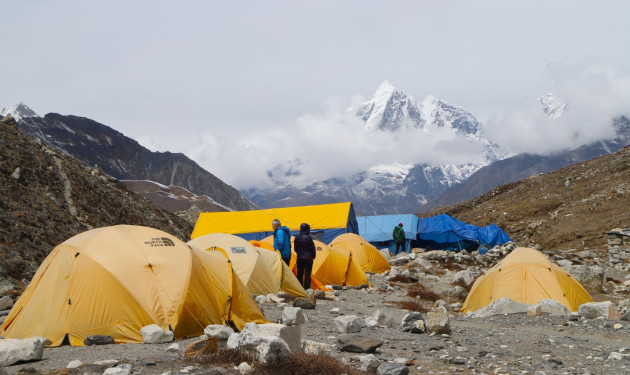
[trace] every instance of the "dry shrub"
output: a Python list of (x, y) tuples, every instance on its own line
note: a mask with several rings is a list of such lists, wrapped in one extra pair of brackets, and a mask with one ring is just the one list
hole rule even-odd
[(231, 349), (223, 347), (219, 349), (214, 353), (195, 357), (193, 361), (202, 365), (233, 365), (238, 366), (241, 362), (255, 363), (256, 359), (255, 355), (239, 349)]
[(324, 355), (314, 355), (301, 352), (292, 352), (290, 356), (278, 359), (269, 363), (256, 366), (255, 371), (256, 374), (267, 375), (315, 375), (323, 374), (338, 375), (344, 374), (351, 375), (359, 375), (363, 373), (356, 369), (342, 363), (334, 358)]
[(412, 281), (409, 277), (404, 275), (399, 274), (394, 276), (388, 281), (394, 282), (411, 283)]
[(402, 309), (423, 313), (425, 313), (429, 311), (427, 308), (415, 301), (400, 301), (396, 302), (391, 302), (391, 304), (399, 305)]
[(421, 284), (415, 284), (417, 285), (409, 286), (407, 294), (408, 296), (414, 298), (419, 298), (422, 300), (430, 301), (434, 302), (440, 299), (440, 295), (432, 291), (427, 289), (425, 285)]
[(466, 269), (466, 267), (462, 265), (457, 263), (453, 263), (453, 261), (449, 258), (448, 257), (446, 261), (444, 264), (444, 268), (445, 268), (451, 271), (460, 271)]
[(289, 356), (272, 361), (265, 364), (257, 362), (254, 356), (243, 351), (236, 349), (220, 348), (216, 353), (196, 358), (195, 362), (201, 365), (214, 366), (237, 366), (243, 362), (248, 362), (253, 368), (256, 375), (309, 375), (324, 374), (339, 375), (343, 374), (352, 375), (359, 375), (361, 372), (329, 356), (323, 355), (314, 355), (301, 352), (291, 352)]
[(434, 269), (435, 275), (440, 276), (444, 276), (446, 273), (446, 271), (440, 268), (436, 268)]

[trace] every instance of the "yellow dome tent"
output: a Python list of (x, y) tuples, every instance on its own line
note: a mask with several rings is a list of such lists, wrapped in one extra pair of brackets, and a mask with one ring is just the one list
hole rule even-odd
[(140, 330), (145, 325), (156, 324), (165, 329), (171, 328), (177, 338), (200, 335), (208, 324), (224, 324), (230, 322), (241, 330), (248, 321), (266, 322), (263, 315), (241, 282), (232, 272), (229, 262), (217, 253), (212, 268), (184, 243), (173, 236), (159, 230), (140, 226), (119, 225), (86, 231), (71, 238), (54, 248), (40, 266), (29, 285), (13, 307), (0, 329), (0, 335), (7, 338), (47, 337), (55, 347), (65, 342), (80, 346), (87, 337), (95, 334), (112, 336), (117, 343), (142, 342)]
[(549, 260), (542, 252), (529, 248), (517, 248), (511, 253), (475, 281), (462, 307), (461, 312), (474, 311), (506, 296), (514, 301), (530, 304), (536, 304), (545, 299), (553, 299), (567, 307), (571, 311), (577, 311), (579, 305), (593, 301), (591, 297), (577, 280), (559, 266)]
[(262, 295), (275, 294), (281, 290), (296, 297), (307, 297), (306, 292), (288, 266), (282, 260), (279, 253), (258, 248), (249, 242), (237, 236), (220, 233), (214, 233), (198, 237), (188, 242), (193, 249), (213, 251), (215, 247), (221, 249), (231, 261), (233, 269), (251, 293)]
[(353, 233), (345, 233), (335, 238), (329, 245), (331, 247), (345, 250), (350, 252), (352, 256), (364, 271), (369, 271), (375, 273), (381, 273), (391, 269), (390, 264), (377, 248), (368, 242), (362, 237)]
[[(331, 248), (318, 240), (314, 240), (317, 255), (313, 263), (312, 273), (313, 279), (324, 285), (348, 285), (357, 286), (365, 284), (369, 284), (365, 273), (349, 252), (341, 249)], [(292, 238), (292, 254), (290, 264), (290, 269), (295, 269), (297, 257), (293, 247), (293, 236)], [(273, 244), (273, 235), (261, 241)]]

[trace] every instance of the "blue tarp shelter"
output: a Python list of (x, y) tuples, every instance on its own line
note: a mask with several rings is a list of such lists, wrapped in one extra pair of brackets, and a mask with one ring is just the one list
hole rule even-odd
[(418, 216), (411, 214), (402, 214), (398, 215), (387, 215), (367, 216), (357, 217), (357, 221), (359, 230), (359, 235), (379, 249), (388, 248), (392, 254), (395, 250), (395, 244), (393, 240), (393, 230), (399, 223), (403, 223), (403, 228), (405, 232), (406, 242), (404, 251), (409, 252), (411, 248), (416, 246), (416, 242), (418, 225)]
[(458, 251), (463, 250), (473, 251), (481, 246), (490, 248), (496, 245), (505, 243), (511, 241), (508, 235), (496, 225), (492, 224), (481, 228), (458, 220), (446, 214), (441, 214), (434, 217), (419, 219), (418, 226), (418, 233), (417, 237), (419, 246), (429, 249), (441, 249)]

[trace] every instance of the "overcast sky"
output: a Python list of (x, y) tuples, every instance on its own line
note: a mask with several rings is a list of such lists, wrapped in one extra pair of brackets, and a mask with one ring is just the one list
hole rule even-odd
[[(348, 106), (370, 98), (384, 79), (420, 101), (430, 94), (469, 111), (485, 124), (489, 136), (516, 151), (548, 152), (610, 134), (609, 119), (630, 110), (630, 1), (506, 1), (502, 0), (458, 1), (320, 1), (20, 1), (0, 0), (2, 27), (0, 33), (0, 108), (23, 101), (40, 115), (52, 112), (84, 116), (116, 129), (153, 150), (183, 152), (210, 171), (238, 188), (248, 188), (265, 179), (266, 171), (284, 160), (326, 157), (308, 164), (314, 178), (323, 177), (327, 163), (358, 155), (356, 163), (417, 163), (422, 156), (406, 159), (403, 155), (414, 153), (417, 145), (396, 146), (397, 139), (384, 138), (380, 146), (374, 146), (375, 139), (356, 139), (356, 125), (338, 115)], [(574, 113), (544, 135), (551, 125), (538, 113), (536, 99), (551, 90), (568, 102)]]

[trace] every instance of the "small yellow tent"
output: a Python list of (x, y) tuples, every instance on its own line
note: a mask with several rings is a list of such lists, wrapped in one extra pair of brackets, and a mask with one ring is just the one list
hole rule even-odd
[(390, 264), (377, 248), (368, 242), (362, 237), (356, 234), (350, 233), (346, 233), (335, 238), (329, 245), (329, 247), (341, 249), (348, 251), (352, 254), (353, 260), (354, 258), (365, 272), (381, 273), (391, 269)]
[[(349, 252), (341, 249), (332, 248), (317, 240), (314, 240), (316, 251), (316, 257), (313, 262), (312, 275), (314, 280), (325, 285), (346, 285), (359, 286), (365, 284), (369, 284), (365, 273)], [(292, 238), (292, 254), (290, 264), (290, 269), (295, 269), (297, 257), (293, 247), (293, 236)], [(273, 243), (273, 235), (264, 239), (262, 242)]]
[(559, 266), (552, 262), (542, 253), (536, 250), (528, 248), (517, 248), (483, 275), (475, 281), (460, 312), (474, 311), (506, 296), (514, 301), (530, 304), (536, 304), (545, 299), (553, 299), (564, 305), (571, 311), (576, 311), (580, 305), (592, 301), (590, 296), (577, 280)]
[(188, 242), (189, 246), (195, 249), (211, 251), (219, 247), (231, 261), (234, 270), (251, 293), (262, 295), (275, 294), (282, 290), (287, 293), (299, 297), (307, 297), (306, 292), (290, 269), (282, 260), (279, 253), (258, 248), (249, 242), (239, 237), (233, 235), (220, 233), (214, 233), (198, 237)]
[(81, 345), (88, 336), (97, 334), (112, 336), (116, 342), (143, 342), (139, 331), (145, 325), (156, 324), (165, 329), (171, 328), (177, 338), (201, 335), (206, 325), (232, 323), (240, 329), (249, 321), (267, 322), (244, 286), (232, 272), (226, 259), (218, 256), (213, 267), (207, 267), (187, 245), (173, 236), (159, 230), (140, 226), (119, 225), (86, 231), (67, 240), (53, 249), (40, 266), (29, 285), (13, 307), (0, 329), (0, 334), (6, 338), (47, 337), (55, 347), (66, 341), (72, 345)]

